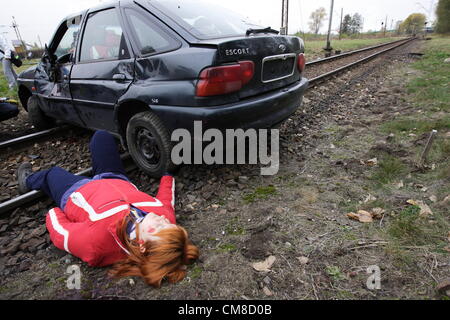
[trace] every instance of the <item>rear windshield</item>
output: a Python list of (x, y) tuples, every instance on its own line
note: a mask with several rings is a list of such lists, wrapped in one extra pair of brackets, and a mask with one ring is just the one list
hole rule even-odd
[(261, 26), (254, 24), (246, 18), (228, 9), (222, 7), (218, 5), (196, 0), (148, 0), (148, 2), (163, 12), (196, 37), (200, 39), (210, 39), (245, 35), (248, 28), (261, 28)]

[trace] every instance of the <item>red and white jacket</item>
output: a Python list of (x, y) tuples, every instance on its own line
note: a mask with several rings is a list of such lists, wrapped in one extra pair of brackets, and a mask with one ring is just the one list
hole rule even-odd
[(89, 182), (71, 194), (63, 211), (59, 208), (55, 208), (49, 211), (46, 218), (46, 225), (52, 241), (56, 247), (80, 258), (91, 266), (98, 267), (108, 266), (126, 258), (128, 252), (118, 238), (116, 231), (117, 222), (129, 214), (131, 205), (146, 212), (152, 212), (158, 215), (166, 217), (171, 223), (176, 224), (174, 209), (174, 192), (175, 182), (172, 176), (164, 176), (161, 180), (157, 196), (153, 197), (139, 190), (131, 183), (124, 180), (114, 179), (104, 179)]

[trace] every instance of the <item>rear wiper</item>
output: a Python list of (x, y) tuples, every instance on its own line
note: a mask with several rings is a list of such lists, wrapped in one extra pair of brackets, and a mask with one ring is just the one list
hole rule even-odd
[(250, 34), (265, 33), (270, 33), (279, 34), (279, 31), (275, 30), (270, 27), (266, 27), (268, 28), (260, 29), (255, 29), (249, 28), (246, 32), (246, 36), (249, 36)]

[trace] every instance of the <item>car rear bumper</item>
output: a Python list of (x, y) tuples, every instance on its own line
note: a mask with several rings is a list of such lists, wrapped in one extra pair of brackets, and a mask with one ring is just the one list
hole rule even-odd
[(202, 128), (205, 130), (213, 128), (221, 130), (226, 129), (233, 129), (240, 128), (244, 129), (253, 128), (257, 129), (268, 128), (278, 125), (290, 117), (298, 108), (302, 102), (303, 95), (308, 86), (308, 79), (302, 78), (301, 80), (289, 86), (269, 93), (246, 99), (237, 103), (212, 107), (184, 107), (162, 106), (152, 106), (152, 110), (158, 115), (168, 128), (170, 132), (176, 129), (182, 128), (193, 132), (194, 126), (194, 121), (202, 121)]

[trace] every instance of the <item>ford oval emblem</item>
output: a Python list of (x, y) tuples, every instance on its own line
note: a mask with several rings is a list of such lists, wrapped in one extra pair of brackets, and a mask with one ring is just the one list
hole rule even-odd
[(279, 49), (283, 52), (285, 52), (287, 48), (285, 45), (281, 44), (280, 46), (279, 44)]

